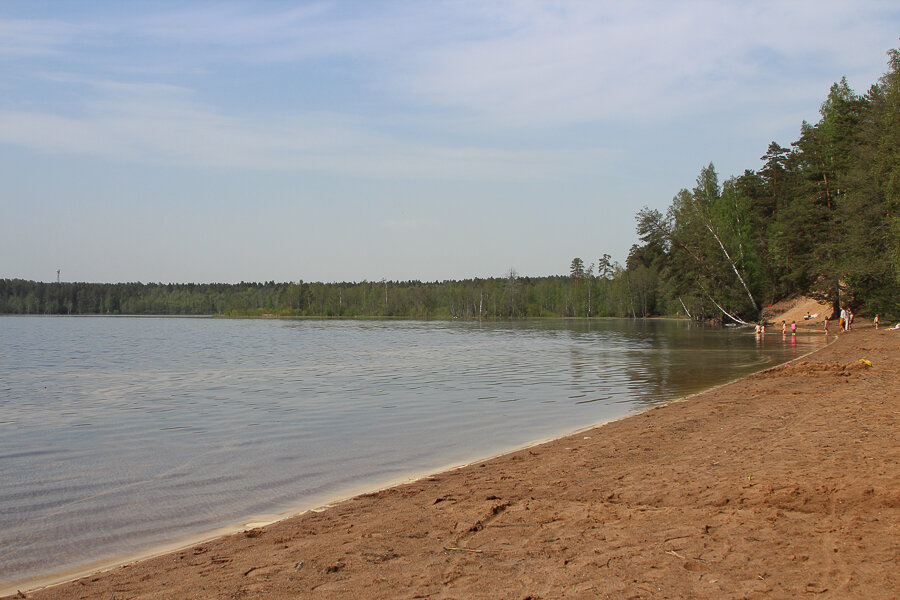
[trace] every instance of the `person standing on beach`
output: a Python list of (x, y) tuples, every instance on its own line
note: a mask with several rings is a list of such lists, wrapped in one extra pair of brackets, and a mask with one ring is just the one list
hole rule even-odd
[(797, 328), (796, 321), (792, 321), (791, 327), (791, 331), (792, 335), (795, 335), (796, 333)]
[(877, 313), (874, 318), (874, 326), (876, 330), (879, 328), (879, 316)]
[(828, 329), (828, 325), (829, 321), (827, 317), (824, 320), (824, 330), (827, 335)]
[(846, 309), (842, 307), (840, 311), (839, 323), (839, 327), (840, 331), (846, 331), (846, 325), (847, 313)]

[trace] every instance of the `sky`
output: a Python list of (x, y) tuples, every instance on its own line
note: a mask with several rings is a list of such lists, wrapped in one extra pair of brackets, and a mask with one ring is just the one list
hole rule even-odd
[(802, 121), (816, 122), (830, 86), (844, 76), (862, 94), (887, 71), (887, 50), (898, 46), (900, 3), (878, 1), (588, 2), (495, 1), (181, 2), (0, 0), (0, 278), (61, 281), (116, 282), (175, 282), (440, 280), (503, 276), (511, 269), (524, 276), (565, 274), (574, 256), (590, 265), (605, 253), (623, 264), (635, 237), (635, 214), (644, 206), (665, 210), (678, 190), (692, 187), (701, 169), (712, 161), (722, 180), (759, 167), (771, 140), (787, 146), (798, 138)]

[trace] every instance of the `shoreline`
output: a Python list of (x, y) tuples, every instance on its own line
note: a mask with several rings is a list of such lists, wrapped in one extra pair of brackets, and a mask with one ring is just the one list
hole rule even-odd
[[(99, 575), (147, 560), (189, 549), (197, 545), (254, 529), (263, 528), (310, 513), (322, 512), (333, 508), (342, 503), (364, 495), (376, 494), (402, 485), (413, 484), (428, 478), (499, 458), (511, 453), (529, 449), (572, 435), (601, 427), (618, 419), (603, 421), (554, 437), (540, 439), (484, 457), (463, 463), (445, 465), (432, 470), (395, 477), (372, 485), (360, 484), (322, 499), (312, 500), (276, 513), (252, 515), (242, 522), (224, 526), (196, 534), (184, 536), (169, 543), (158, 545), (138, 553), (107, 559), (101, 559), (80, 567), (43, 576), (31, 577), (13, 581), (0, 587), (0, 600), (17, 597), (19, 592), (32, 593), (71, 582), (81, 578)], [(619, 418), (627, 418), (633, 415), (627, 415)]]
[[(194, 546), (253, 529), (263, 528), (310, 513), (326, 511), (342, 503), (364, 495), (376, 494), (399, 486), (411, 484), (446, 473), (503, 457), (509, 454), (537, 447), (563, 438), (599, 428), (607, 424), (642, 413), (653, 408), (645, 408), (639, 412), (608, 420), (598, 422), (554, 436), (538, 439), (463, 463), (450, 463), (432, 470), (398, 476), (370, 485), (363, 483), (349, 487), (345, 490), (323, 498), (313, 499), (293, 507), (274, 513), (251, 515), (246, 520), (207, 531), (183, 536), (171, 542), (154, 546), (142, 552), (106, 559), (101, 559), (79, 567), (46, 575), (26, 578), (5, 583), (0, 588), (0, 600), (17, 597), (20, 592), (34, 592), (61, 585), (83, 578), (98, 575), (154, 558), (190, 549)], [(684, 397), (668, 401), (679, 402), (741, 379), (736, 379)]]
[[(857, 396), (870, 396), (873, 390), (891, 394), (890, 372), (895, 371), (899, 337), (869, 329), (840, 336), (823, 349), (791, 360), (792, 367), (778, 366), (642, 412), (471, 463), (339, 500), (256, 529), (257, 523), (246, 523), (251, 529), (180, 546), (177, 550), (134, 562), (134, 558), (78, 580), (66, 576), (68, 582), (27, 593), (32, 598), (106, 597), (121, 592), (125, 597), (144, 598), (167, 597), (191, 597), (232, 593), (285, 597), (304, 592), (352, 595), (365, 590), (368, 597), (396, 597), (396, 586), (433, 596), (516, 597), (517, 590), (554, 596), (536, 580), (521, 579), (527, 563), (552, 579), (577, 564), (594, 577), (576, 577), (574, 595), (599, 593), (605, 588), (585, 587), (593, 578), (611, 576), (614, 556), (589, 566), (610, 531), (626, 531), (631, 538), (642, 537), (625, 525), (643, 514), (667, 508), (665, 487), (675, 496), (695, 482), (671, 477), (687, 473), (684, 469), (653, 469), (653, 477), (636, 477), (661, 460), (707, 464), (695, 472), (705, 476), (707, 487), (727, 494), (724, 503), (713, 502), (713, 508), (727, 509), (736, 479), (746, 491), (765, 485), (768, 464), (758, 464), (755, 472), (725, 479), (725, 489), (708, 471), (721, 471), (721, 457), (707, 448), (689, 455), (668, 438), (683, 431), (686, 420), (704, 419), (724, 431), (735, 428), (734, 418), (715, 418), (717, 404), (727, 405), (752, 430), (765, 431), (756, 415), (741, 414), (742, 404), (763, 396), (782, 395), (786, 401), (798, 395), (810, 401), (834, 394), (836, 384)], [(790, 370), (833, 356), (844, 360), (837, 376), (826, 369), (827, 381), (808, 368), (805, 390), (768, 389), (770, 383), (797, 383)], [(685, 574), (701, 573), (709, 558), (688, 557), (683, 547), (662, 550), (663, 557), (685, 561), (675, 579), (682, 587)], [(671, 531), (694, 524), (698, 515), (683, 518), (706, 505), (683, 501), (659, 526)], [(632, 539), (631, 569), (658, 557), (639, 539)], [(567, 512), (558, 507), (570, 503), (570, 481), (597, 478)], [(607, 593), (652, 591), (647, 581), (617, 579), (619, 587), (607, 588)], [(719, 574), (708, 597), (736, 594), (738, 589), (723, 587), (729, 574)], [(865, 370), (846, 357), (856, 351), (880, 356)], [(865, 595), (876, 598), (898, 578), (886, 573)], [(766, 597), (807, 593), (788, 582), (770, 590)], [(526, 531), (536, 528), (557, 533), (555, 541), (538, 541)], [(900, 497), (886, 497), (892, 523), (897, 528)], [(646, 500), (620, 515), (625, 497), (648, 495)], [(600, 536), (580, 551), (573, 551), (588, 530)], [(690, 596), (705, 597), (701, 581), (681, 590)], [(645, 437), (659, 432), (667, 434), (656, 440), (660, 448), (645, 448)], [(783, 457), (773, 468), (790, 470), (792, 459)], [(897, 468), (884, 470), (891, 482), (897, 483)], [(771, 489), (773, 495), (783, 488), (805, 484), (794, 479), (787, 485)], [(759, 573), (753, 585), (777, 578)], [(277, 538), (280, 552), (263, 549)], [(555, 553), (569, 556), (560, 564), (551, 559)], [(712, 521), (724, 511), (715, 509), (706, 519)], [(896, 459), (897, 448), (881, 448)], [(885, 410), (896, 416), (896, 401)], [(662, 543), (694, 537), (679, 535)], [(556, 548), (564, 537), (567, 552)], [(806, 443), (810, 451), (824, 441)], [(610, 518), (592, 520), (598, 511)], [(845, 588), (842, 593), (859, 594), (855, 588)], [(494, 533), (494, 548), (485, 538)], [(541, 488), (542, 495), (523, 493)], [(732, 547), (742, 542), (736, 538), (728, 541)], [(492, 583), (476, 582), (487, 575)], [(707, 436), (702, 427), (693, 435)], [(623, 464), (617, 454), (630, 456)], [(661, 571), (661, 565), (643, 565)], [(742, 593), (756, 592), (750, 585)]]
[[(331, 491), (302, 497), (258, 513), (246, 513), (239, 520), (217, 524), (207, 529), (183, 532), (166, 540), (144, 545), (134, 546), (135, 550), (111, 554), (96, 559), (84, 560), (83, 554), (81, 564), (61, 563), (44, 559), (44, 571), (0, 581), (0, 596), (14, 594), (19, 590), (35, 590), (60, 584), (75, 579), (108, 571), (129, 564), (185, 549), (217, 538), (268, 525), (311, 511), (318, 511), (354, 497), (417, 481), (435, 474), (465, 467), (477, 462), (492, 460), (510, 453), (529, 448), (588, 430), (651, 409), (648, 404), (622, 413), (593, 421), (570, 422), (567, 426), (554, 428), (544, 432), (536, 432), (538, 437), (522, 440), (514, 445), (486, 444), (477, 446), (477, 451), (464, 452), (453, 463), (440, 456), (420, 469), (347, 482), (341, 487)], [(681, 401), (703, 392), (731, 383), (742, 376), (732, 374), (732, 379), (723, 381), (708, 388), (695, 391), (685, 390), (683, 396), (672, 395), (657, 402), (672, 402)], [(139, 513), (131, 516), (132, 523), (139, 519)], [(46, 569), (47, 564), (54, 565), (52, 570)], [(805, 349), (809, 353), (816, 351)]]

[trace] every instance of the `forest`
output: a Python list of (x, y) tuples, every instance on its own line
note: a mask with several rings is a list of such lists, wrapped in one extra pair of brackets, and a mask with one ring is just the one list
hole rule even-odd
[(817, 123), (802, 122), (799, 138), (786, 147), (772, 141), (761, 157), (762, 167), (721, 181), (712, 163), (701, 168), (693, 187), (678, 190), (665, 212), (644, 207), (636, 216), (637, 244), (633, 245), (623, 267), (604, 254), (588, 265), (578, 256), (571, 261), (565, 275), (521, 277), (513, 270), (494, 278), (426, 282), (370, 281), (342, 283), (277, 282), (228, 284), (98, 283), (47, 283), (0, 278), (0, 314), (107, 314), (498, 319), (502, 318), (684, 315), (692, 318), (744, 323), (759, 320), (764, 306), (794, 295), (807, 295), (829, 303), (836, 312), (845, 305), (860, 313), (900, 319), (900, 49), (888, 50), (888, 71), (862, 95), (851, 90), (845, 78), (833, 85), (821, 106)]
[(889, 71), (862, 96), (849, 88), (845, 78), (832, 86), (820, 109), (820, 119), (816, 124), (801, 123), (800, 137), (787, 148), (772, 141), (761, 158), (763, 165), (758, 171), (748, 170), (721, 183), (712, 163), (701, 169), (693, 188), (678, 191), (665, 213), (646, 208), (637, 214), (637, 233), (642, 244), (632, 246), (625, 272), (634, 280), (646, 280), (647, 313), (667, 314), (680, 310), (705, 314), (717, 312), (734, 321), (757, 320), (763, 306), (796, 294), (810, 295), (831, 305), (836, 313), (842, 305), (863, 313), (900, 316), (900, 128), (900, 50), (889, 50)]
[(512, 270), (503, 277), (440, 282), (394, 281), (339, 283), (280, 283), (200, 284), (125, 283), (115, 284), (81, 283), (43, 283), (20, 280), (0, 279), (0, 314), (104, 314), (323, 317), (395, 317), (423, 319), (485, 319), (537, 317), (621, 316), (620, 306), (626, 302), (628, 291), (622, 276), (590, 277), (583, 273), (576, 279), (566, 276), (520, 277)]

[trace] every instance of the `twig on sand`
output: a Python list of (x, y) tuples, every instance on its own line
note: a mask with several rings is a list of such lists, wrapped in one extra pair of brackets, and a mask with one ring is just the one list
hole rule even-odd
[(681, 555), (674, 550), (667, 550), (666, 553), (677, 557), (684, 560), (686, 558), (685, 557)]
[(444, 550), (451, 551), (462, 551), (474, 553), (497, 553), (500, 551), (492, 550), (483, 550), (467, 548), (459, 547), (446, 547), (445, 545)]

